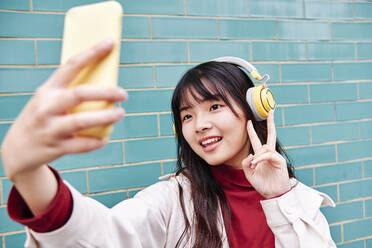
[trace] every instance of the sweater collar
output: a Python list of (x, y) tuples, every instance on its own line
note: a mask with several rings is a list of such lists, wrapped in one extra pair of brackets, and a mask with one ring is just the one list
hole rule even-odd
[(251, 188), (252, 186), (246, 178), (243, 170), (241, 169), (235, 169), (229, 166), (225, 165), (218, 165), (216, 166), (211, 166), (211, 170), (215, 178), (223, 185), (228, 185), (230, 184), (242, 187), (247, 187)]

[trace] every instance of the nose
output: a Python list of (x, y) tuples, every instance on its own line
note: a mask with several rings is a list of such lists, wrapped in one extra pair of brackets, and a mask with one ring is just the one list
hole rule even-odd
[(198, 117), (195, 123), (196, 123), (196, 127), (195, 129), (197, 133), (205, 132), (205, 131), (209, 130), (212, 126), (212, 125), (209, 119), (204, 116), (198, 116)]

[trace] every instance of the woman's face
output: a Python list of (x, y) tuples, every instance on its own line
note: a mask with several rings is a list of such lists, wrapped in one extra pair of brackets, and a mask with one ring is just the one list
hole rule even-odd
[(237, 117), (224, 101), (220, 100), (206, 100), (199, 103), (193, 99), (190, 93), (187, 93), (190, 100), (190, 105), (181, 104), (180, 109), (180, 116), (182, 124), (182, 133), (188, 143), (195, 153), (199, 155), (203, 159), (210, 165), (217, 165), (224, 164), (239, 169), (241, 168), (241, 161), (249, 155), (250, 144), (246, 128), (247, 121), (242, 111), (234, 101), (230, 99), (231, 104), (238, 116)]

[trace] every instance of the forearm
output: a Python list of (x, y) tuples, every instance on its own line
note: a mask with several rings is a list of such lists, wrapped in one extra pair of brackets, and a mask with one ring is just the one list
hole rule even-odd
[(58, 188), (58, 183), (56, 178), (52, 171), (48, 167), (47, 165), (43, 165), (33, 170), (28, 171), (25, 173), (18, 175), (13, 180), (14, 185), (24, 200), (27, 204), (34, 216), (38, 215), (42, 213), (46, 210), (53, 200), (56, 195)]

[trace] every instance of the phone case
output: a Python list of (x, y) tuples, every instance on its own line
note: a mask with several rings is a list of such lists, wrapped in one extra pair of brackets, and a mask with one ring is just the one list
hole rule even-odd
[[(73, 87), (81, 84), (104, 85), (117, 85), (120, 53), (121, 26), (122, 22), (122, 7), (118, 2), (112, 1), (75, 7), (70, 9), (66, 14), (64, 28), (63, 41), (61, 59), (61, 64), (63, 64), (70, 58), (80, 53), (102, 41), (109, 38), (113, 38), (115, 42), (114, 48), (104, 59), (99, 62), (90, 65), (83, 69), (75, 79), (70, 83), (68, 87)], [(102, 110), (107, 108), (114, 107), (114, 103), (105, 101), (89, 101), (80, 104), (69, 111), (69, 113), (75, 113), (83, 111)], [(109, 135), (113, 129), (112, 125), (106, 125), (86, 129), (76, 133), (81, 136), (89, 136), (99, 138), (103, 138)]]

